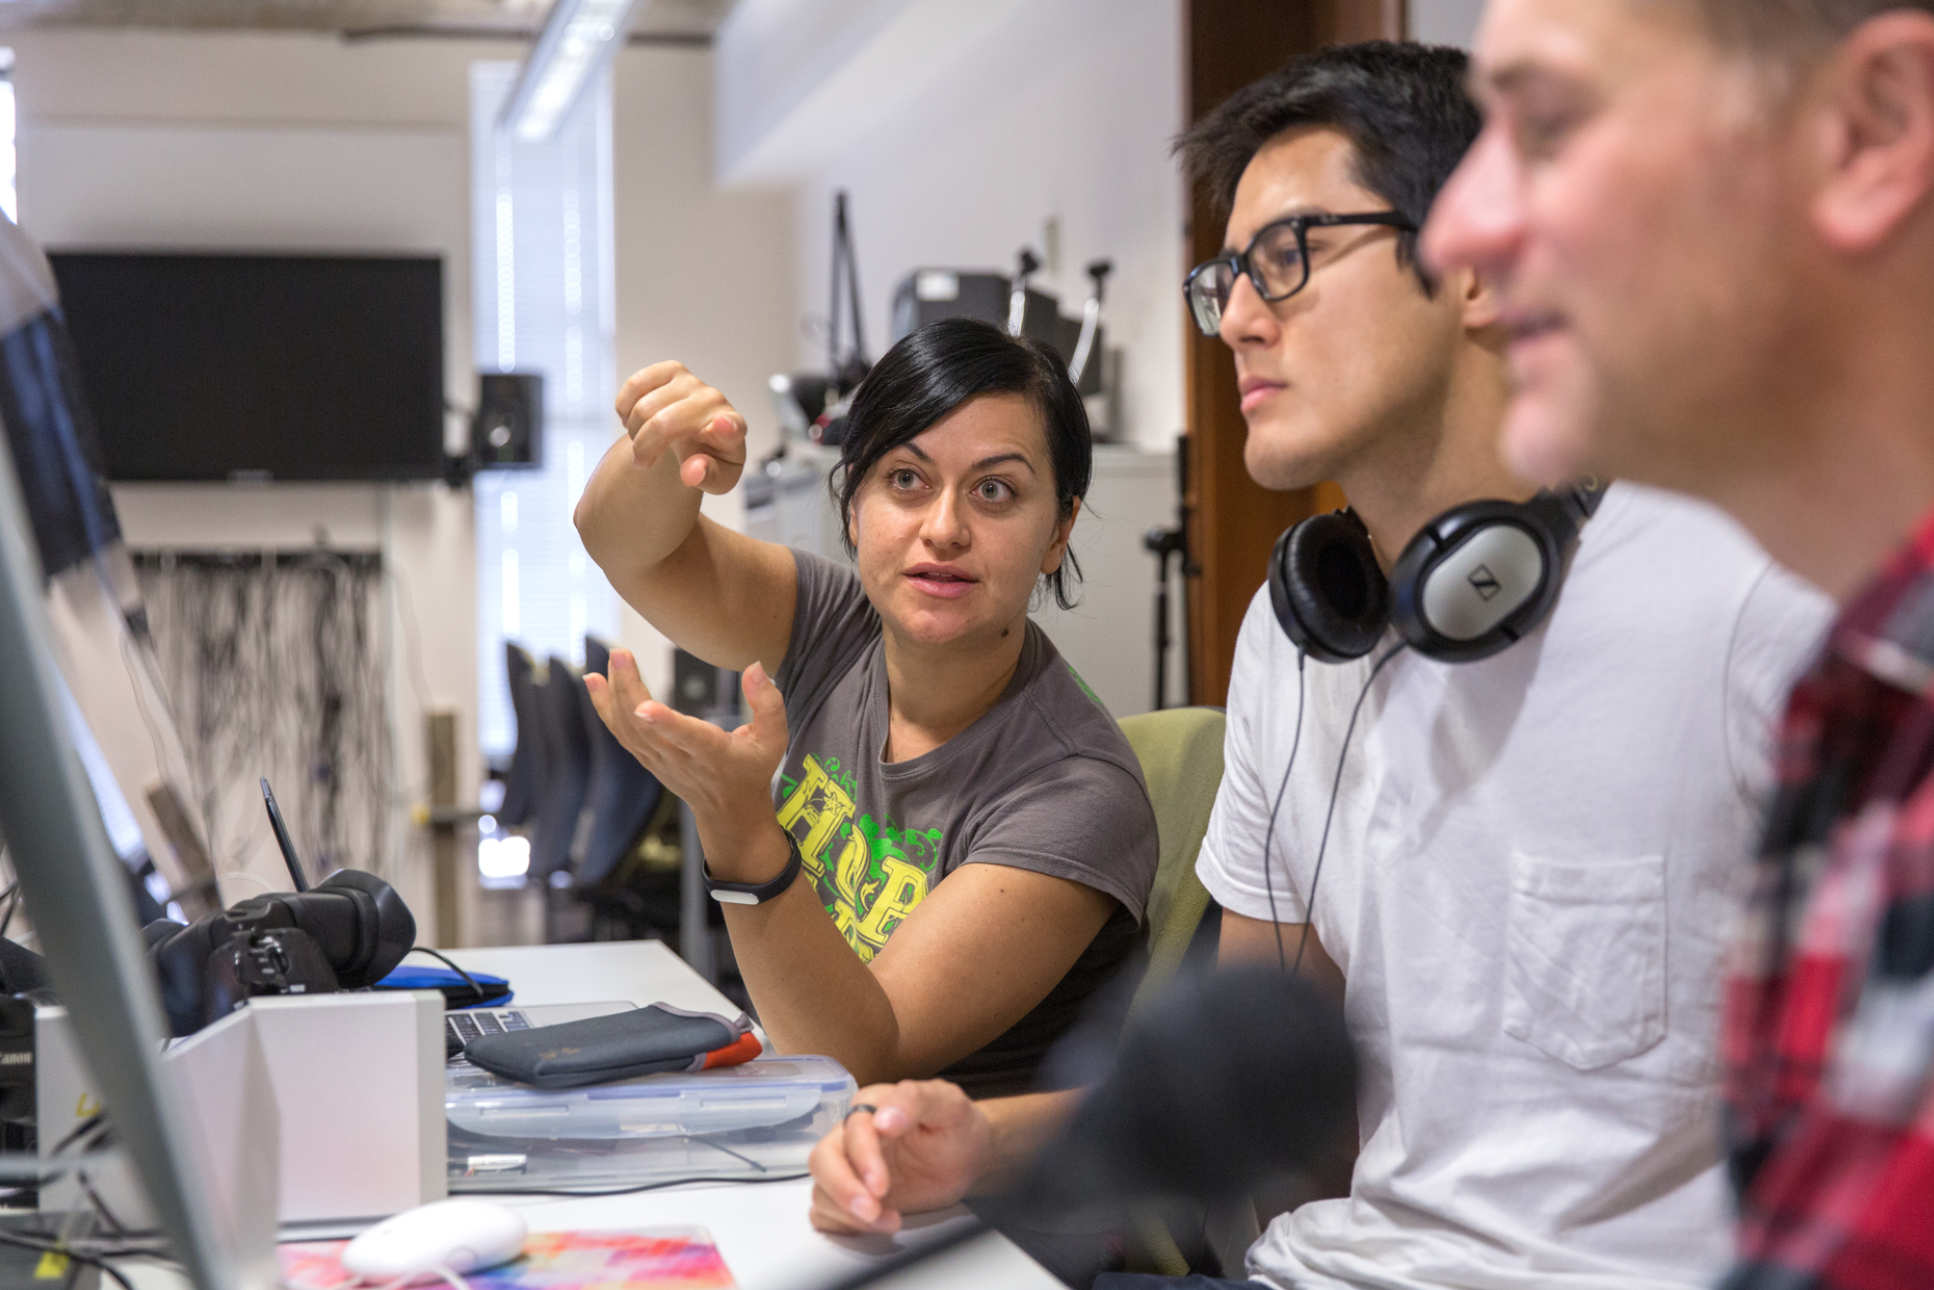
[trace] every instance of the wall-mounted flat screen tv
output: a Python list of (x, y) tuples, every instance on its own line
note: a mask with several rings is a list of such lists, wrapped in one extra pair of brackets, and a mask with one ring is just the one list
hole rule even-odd
[(437, 478), (443, 471), (444, 381), (442, 270), (439, 258), (102, 252), (51, 252), (50, 256), (81, 376), (100, 431), (108, 476), (121, 481), (365, 481)]

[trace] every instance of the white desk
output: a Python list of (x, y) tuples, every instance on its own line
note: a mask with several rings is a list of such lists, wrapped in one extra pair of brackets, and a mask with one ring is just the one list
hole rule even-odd
[(463, 968), (502, 976), (512, 984), (515, 1004), (537, 1005), (623, 999), (638, 1003), (663, 1002), (679, 1007), (735, 1014), (740, 1010), (688, 966), (662, 941), (626, 941), (555, 945), (462, 949), (447, 952)]
[[(811, 1290), (840, 1274), (877, 1262), (882, 1254), (909, 1247), (909, 1238), (856, 1240), (829, 1237), (812, 1229), (807, 1216), (810, 1180), (760, 1184), (701, 1184), (620, 1196), (561, 1198), (504, 1198), (527, 1212), (534, 1230), (695, 1225), (708, 1229), (739, 1286), (749, 1290)], [(618, 999), (732, 1013), (738, 1010), (660, 942), (609, 942), (587, 944), (450, 951), (463, 967), (507, 977), (519, 1003), (536, 1004)], [(1020, 1290), (1059, 1290), (1062, 1284), (1003, 1237), (990, 1235), (890, 1280), (882, 1286)], [(930, 1220), (910, 1234), (913, 1244), (927, 1238), (937, 1225)]]

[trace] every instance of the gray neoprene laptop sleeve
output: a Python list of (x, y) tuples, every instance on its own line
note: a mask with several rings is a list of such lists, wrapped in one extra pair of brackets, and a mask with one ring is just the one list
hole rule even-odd
[(540, 1088), (561, 1088), (606, 1082), (662, 1071), (688, 1071), (743, 1062), (758, 1054), (761, 1048), (744, 1013), (732, 1020), (716, 1014), (684, 1011), (661, 1003), (623, 1012), (477, 1037), (465, 1046), (464, 1057), (477, 1066), (501, 1076)]

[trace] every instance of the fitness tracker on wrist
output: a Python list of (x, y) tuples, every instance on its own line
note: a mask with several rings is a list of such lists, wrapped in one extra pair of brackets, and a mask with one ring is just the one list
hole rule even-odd
[(796, 839), (787, 831), (782, 829), (789, 851), (787, 863), (774, 878), (762, 883), (740, 883), (717, 880), (710, 874), (709, 869), (702, 865), (701, 870), (708, 893), (717, 902), (745, 905), (758, 905), (774, 899), (785, 892), (797, 878), (803, 866), (803, 858)]

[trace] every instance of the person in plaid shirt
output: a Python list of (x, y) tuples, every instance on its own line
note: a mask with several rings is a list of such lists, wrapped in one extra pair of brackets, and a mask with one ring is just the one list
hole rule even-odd
[(1591, 469), (1696, 493), (1730, 509), (1770, 551), (1837, 598), (1841, 614), (1819, 660), (1793, 692), (1777, 748), (1778, 783), (1758, 864), (1756, 897), (1734, 955), (1723, 1044), (1732, 1171), (1739, 1201), (1738, 1255), (1725, 1290), (1872, 1290), (1934, 1286), (1934, 244), (1934, 2), (1819, 0), (1491, 0), (1479, 35), (1474, 83), (1488, 124), (1433, 212), (1423, 251), (1438, 267), (1476, 266), (1504, 295), (1514, 393), (1505, 433), (1506, 458), (1531, 477), (1554, 481)]
[(1750, 920), (1729, 981), (1725, 1041), (1735, 1180), (1743, 1187), (1741, 1246), (1746, 1257), (1728, 1287), (1811, 1285), (1866, 1288), (1934, 1285), (1934, 892), (1934, 570), (1934, 518), (1929, 518), (1881, 573), (1843, 608), (1824, 657), (1792, 694), (1775, 762), (1778, 779)]

